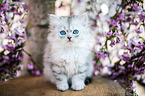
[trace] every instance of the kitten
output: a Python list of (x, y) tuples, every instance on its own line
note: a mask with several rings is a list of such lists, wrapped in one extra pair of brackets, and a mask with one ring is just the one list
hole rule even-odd
[(94, 39), (89, 27), (90, 27), (88, 21), (88, 17), (87, 13), (85, 13), (79, 16), (59, 17), (58, 17), (54, 15), (50, 15), (50, 31), (51, 31), (48, 37), (48, 45), (47, 43), (44, 53), (44, 71), (43, 69), (44, 76), (46, 81), (50, 81), (55, 84), (58, 90), (65, 91), (69, 89), (69, 82), (71, 83), (70, 87), (74, 90), (80, 90), (84, 89), (85, 85), (85, 79), (87, 78), (91, 78), (93, 73), (93, 69), (92, 58), (93, 58), (92, 53), (92, 49), (91, 44)]

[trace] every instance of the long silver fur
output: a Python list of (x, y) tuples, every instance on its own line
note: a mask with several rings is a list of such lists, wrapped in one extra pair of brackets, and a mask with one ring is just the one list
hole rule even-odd
[[(82, 90), (86, 86), (84, 82), (86, 77), (91, 77), (93, 73), (93, 69), (94, 69), (92, 61), (93, 57), (92, 52), (93, 47), (94, 37), (91, 30), (90, 29), (87, 12), (83, 14), (79, 16), (74, 16), (58, 17), (54, 15), (50, 14), (50, 29), (51, 33), (48, 36), (48, 44), (46, 45), (44, 57), (44, 71), (43, 69), (44, 76), (46, 81), (50, 81), (55, 84), (58, 90), (65, 91), (69, 89), (69, 86), (68, 81), (70, 80), (72, 84), (71, 87), (74, 90)], [(61, 31), (64, 30), (66, 31), (66, 35), (65, 36), (61, 36), (60, 31)], [(73, 30), (78, 30), (79, 32), (79, 34), (73, 34)], [(71, 41), (68, 40), (67, 36), (71, 37)]]

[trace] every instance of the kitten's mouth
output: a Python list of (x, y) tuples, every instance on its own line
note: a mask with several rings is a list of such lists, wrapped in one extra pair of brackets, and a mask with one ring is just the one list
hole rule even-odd
[(72, 40), (67, 41), (70, 42), (72, 42)]

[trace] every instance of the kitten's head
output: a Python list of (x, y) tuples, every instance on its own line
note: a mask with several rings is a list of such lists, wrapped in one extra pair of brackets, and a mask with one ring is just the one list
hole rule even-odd
[(79, 16), (71, 16), (59, 17), (51, 14), (49, 15), (50, 17), (50, 30), (53, 37), (53, 39), (55, 39), (59, 42), (70, 43), (75, 42), (79, 42), (82, 38), (83, 40), (83, 37), (88, 35), (90, 33), (88, 32), (89, 26), (88, 21), (88, 17), (87, 13), (85, 13)]

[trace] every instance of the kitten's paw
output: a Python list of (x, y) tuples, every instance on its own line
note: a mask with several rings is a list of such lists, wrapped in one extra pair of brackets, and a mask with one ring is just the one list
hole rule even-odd
[(69, 89), (69, 88), (68, 84), (58, 84), (56, 85), (58, 90), (61, 91), (65, 91)]
[(74, 84), (71, 86), (72, 90), (77, 90), (75, 91), (83, 90), (85, 86), (85, 84), (83, 83), (78, 83)]

